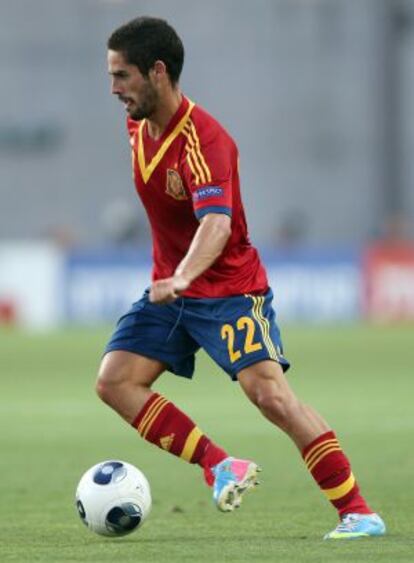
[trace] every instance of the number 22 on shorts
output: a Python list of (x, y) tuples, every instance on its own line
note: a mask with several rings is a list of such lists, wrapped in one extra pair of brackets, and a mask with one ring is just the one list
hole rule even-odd
[[(255, 331), (256, 327), (254, 322), (249, 316), (243, 316), (238, 319), (236, 325), (237, 331), (244, 331), (245, 333), (243, 352), (247, 354), (261, 350), (263, 346), (260, 342), (254, 342)], [(242, 354), (240, 350), (235, 349), (235, 330), (232, 324), (224, 324), (221, 328), (221, 337), (223, 340), (227, 340), (227, 344), (230, 361), (233, 363), (240, 359)]]

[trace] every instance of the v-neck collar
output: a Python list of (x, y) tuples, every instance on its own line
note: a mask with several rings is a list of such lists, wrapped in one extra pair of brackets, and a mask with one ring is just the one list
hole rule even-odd
[(144, 183), (147, 183), (155, 169), (176, 137), (181, 133), (195, 104), (183, 96), (183, 99), (178, 109), (171, 119), (159, 140), (153, 142), (160, 143), (158, 150), (147, 165), (145, 160), (144, 143), (144, 128), (146, 125), (146, 119), (142, 120), (139, 126), (138, 133), (138, 163)]

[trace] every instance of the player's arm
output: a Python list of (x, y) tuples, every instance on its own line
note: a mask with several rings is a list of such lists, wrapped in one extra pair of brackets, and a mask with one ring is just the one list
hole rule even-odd
[(150, 292), (150, 299), (153, 303), (162, 304), (168, 303), (173, 301), (199, 276), (213, 264), (222, 252), (231, 234), (231, 217), (223, 213), (208, 213), (203, 217), (191, 243), (187, 253), (178, 266), (173, 276), (153, 283)]

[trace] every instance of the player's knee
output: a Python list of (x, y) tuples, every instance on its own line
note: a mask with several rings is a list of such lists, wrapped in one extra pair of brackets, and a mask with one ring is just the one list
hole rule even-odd
[(112, 386), (108, 380), (100, 370), (96, 379), (95, 386), (95, 390), (97, 394), (100, 399), (107, 403), (110, 402), (111, 390), (112, 392)]
[(100, 399), (106, 403), (111, 404), (113, 396), (114, 396), (124, 380), (125, 376), (120, 368), (115, 368), (103, 363), (100, 368), (98, 374), (95, 384), (95, 390)]
[(139, 374), (129, 362), (118, 361), (114, 361), (110, 359), (104, 358), (99, 370), (95, 385), (96, 392), (100, 399), (117, 410), (121, 398), (128, 396), (132, 393), (137, 401), (148, 396), (148, 390), (151, 386), (151, 378), (146, 378), (145, 375)]
[(283, 430), (288, 430), (291, 426), (297, 414), (300, 407), (298, 400), (296, 398), (289, 395), (275, 393), (271, 394), (258, 394), (257, 401), (257, 405), (264, 416), (273, 422)]

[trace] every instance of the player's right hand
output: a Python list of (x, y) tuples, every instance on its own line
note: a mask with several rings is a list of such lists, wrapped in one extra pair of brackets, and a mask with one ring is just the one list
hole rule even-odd
[(175, 275), (171, 277), (153, 282), (151, 287), (149, 297), (151, 303), (158, 304), (167, 304), (172, 302), (179, 297), (182, 292), (189, 286), (189, 283), (183, 276)]

